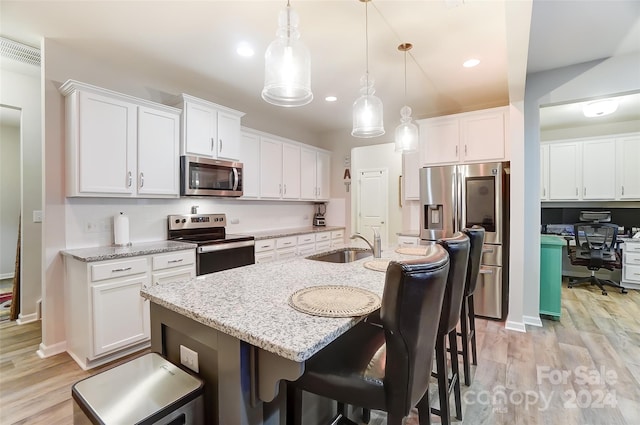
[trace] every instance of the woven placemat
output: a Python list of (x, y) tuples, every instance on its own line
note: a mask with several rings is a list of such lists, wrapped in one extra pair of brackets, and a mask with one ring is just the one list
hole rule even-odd
[(297, 291), (289, 297), (289, 304), (298, 311), (312, 315), (326, 317), (347, 317), (360, 316), (371, 313), (380, 307), (381, 301), (379, 296), (374, 293), (360, 288), (354, 287), (334, 285), (327, 285), (305, 288)]
[(428, 250), (424, 247), (400, 247), (395, 250), (396, 253), (410, 255), (426, 256), (426, 250)]
[(374, 259), (376, 260), (371, 260), (364, 263), (363, 266), (371, 270), (377, 271), (386, 272), (388, 266), (390, 261), (389, 259)]

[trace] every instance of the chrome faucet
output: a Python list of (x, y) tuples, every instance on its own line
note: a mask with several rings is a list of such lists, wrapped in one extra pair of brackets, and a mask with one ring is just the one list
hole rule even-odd
[(377, 228), (372, 227), (374, 234), (374, 241), (373, 245), (364, 237), (360, 233), (356, 233), (351, 235), (350, 239), (354, 239), (358, 238), (364, 240), (368, 245), (372, 251), (374, 258), (381, 258), (381, 239)]
[(197, 205), (193, 205), (195, 206), (191, 206), (191, 214), (196, 214), (198, 213), (197, 209), (200, 207)]

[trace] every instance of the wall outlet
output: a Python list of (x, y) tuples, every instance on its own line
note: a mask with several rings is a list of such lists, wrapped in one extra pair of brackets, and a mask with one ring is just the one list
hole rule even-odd
[(196, 373), (200, 372), (199, 371), (198, 357), (198, 353), (180, 344), (180, 363), (190, 369)]
[(41, 223), (43, 219), (43, 214), (42, 210), (34, 210), (33, 213), (33, 222), (36, 223)]

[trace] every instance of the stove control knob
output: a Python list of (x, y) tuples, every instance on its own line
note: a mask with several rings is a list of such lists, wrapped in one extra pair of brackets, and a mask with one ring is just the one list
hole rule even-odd
[(175, 219), (175, 223), (178, 224), (180, 223), (180, 219)]
[(186, 219), (183, 218), (182, 221), (182, 223), (186, 223)]

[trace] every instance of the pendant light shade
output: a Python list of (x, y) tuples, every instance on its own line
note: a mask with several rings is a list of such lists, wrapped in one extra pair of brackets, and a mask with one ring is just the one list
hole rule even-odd
[[(405, 105), (400, 109), (401, 119), (401, 123), (395, 128), (395, 150), (398, 152), (409, 152), (416, 151), (418, 147), (418, 143), (419, 133), (417, 125), (412, 122), (411, 113), (413, 112), (409, 106)], [(406, 76), (406, 59), (407, 51), (413, 47), (411, 43), (404, 43), (398, 46), (398, 50), (403, 51), (404, 53), (404, 90), (405, 104), (406, 102), (407, 85)]]
[(365, 138), (380, 136), (385, 133), (383, 122), (383, 105), (381, 100), (375, 96), (374, 79), (369, 76), (368, 65), (368, 26), (367, 3), (371, 0), (359, 0), (365, 3), (365, 24), (366, 58), (366, 71), (360, 81), (361, 87), (360, 91), (361, 96), (357, 98), (353, 105), (353, 121), (352, 136), (356, 137)]
[(298, 30), (299, 18), (297, 14), (290, 6), (288, 1), (287, 6), (279, 12), (277, 37), (268, 47), (265, 54), (265, 82), (261, 97), (269, 103), (277, 106), (292, 107), (305, 105), (311, 102), (313, 98), (310, 80), (310, 55), (308, 50), (300, 40), (300, 34)]

